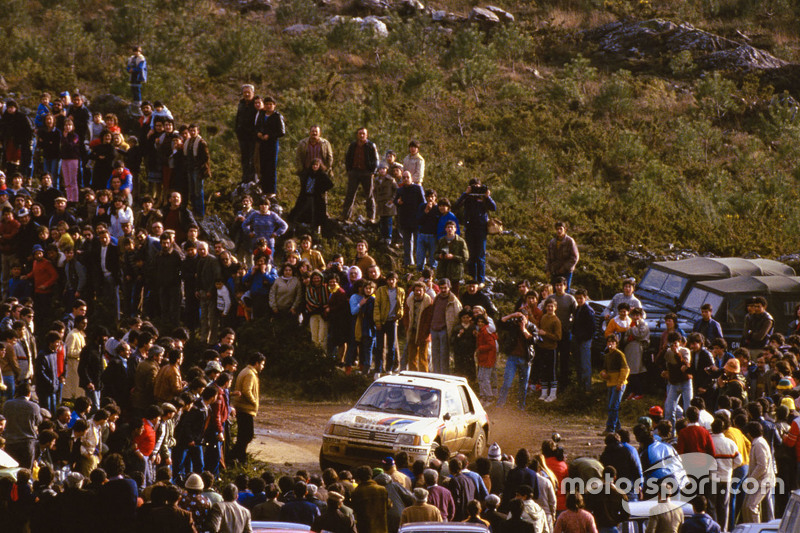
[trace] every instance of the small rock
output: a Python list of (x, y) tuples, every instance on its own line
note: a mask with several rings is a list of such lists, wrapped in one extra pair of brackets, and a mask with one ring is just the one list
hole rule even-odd
[(261, 11), (268, 11), (272, 9), (272, 5), (271, 0), (239, 0), (239, 9), (240, 13), (244, 13)]
[(515, 18), (512, 14), (496, 6), (488, 5), (485, 9), (491, 12), (497, 16), (501, 21), (506, 22), (514, 22)]
[(354, 0), (353, 5), (353, 9), (360, 11), (364, 11), (377, 14), (382, 14), (390, 10), (391, 5), (385, 0)]
[(471, 10), (469, 17), (469, 20), (479, 22), (484, 24), (493, 25), (500, 23), (500, 18), (494, 13), (488, 9), (479, 7), (476, 7)]
[(376, 17), (372, 16), (366, 16), (361, 23), (361, 31), (372, 31), (376, 35), (383, 38), (388, 37), (389, 32), (387, 27), (385, 23)]
[(397, 12), (402, 16), (412, 16), (422, 12), (425, 10), (425, 7), (420, 0), (401, 0), (397, 6)]
[(283, 34), (284, 33), (291, 35), (301, 35), (307, 31), (312, 30), (316, 27), (315, 26), (306, 24), (295, 24), (288, 27), (283, 30)]

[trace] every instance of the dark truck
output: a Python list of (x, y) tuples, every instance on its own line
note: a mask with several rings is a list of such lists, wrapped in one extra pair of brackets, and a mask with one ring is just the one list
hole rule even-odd
[(724, 336), (732, 349), (739, 346), (745, 316), (747, 312), (746, 301), (753, 296), (764, 296), (768, 303), (767, 311), (771, 314), (774, 320), (774, 332), (785, 333), (789, 324), (795, 317), (795, 308), (800, 302), (800, 276), (740, 276), (735, 278), (720, 280), (698, 282), (689, 292), (678, 313), (678, 325), (687, 333), (691, 331), (694, 323), (701, 318), (700, 307), (705, 303), (710, 303), (714, 310), (714, 319), (720, 322)]

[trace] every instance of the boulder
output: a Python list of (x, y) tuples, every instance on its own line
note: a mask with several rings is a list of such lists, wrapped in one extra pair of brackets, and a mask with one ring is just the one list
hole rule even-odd
[(387, 27), (385, 23), (377, 17), (373, 16), (368, 16), (363, 19), (360, 26), (362, 31), (371, 31), (376, 35), (383, 38), (388, 37), (389, 32)]
[(596, 45), (597, 49), (596, 55), (613, 62), (630, 63), (640, 65), (650, 63), (655, 66), (681, 52), (688, 51), (692, 53), (695, 62), (701, 69), (712, 70), (767, 70), (785, 67), (788, 63), (758, 48), (698, 29), (687, 23), (679, 23), (658, 19), (643, 21), (622, 21), (614, 22), (583, 32), (583, 39)]
[(500, 23), (500, 18), (496, 14), (489, 10), (485, 8), (479, 7), (474, 7), (470, 13), (469, 18), (470, 21), (474, 21), (484, 25), (492, 26)]
[(496, 6), (489, 5), (484, 8), (497, 16), (501, 22), (514, 22), (515, 18), (512, 14)]
[(291, 35), (300, 35), (310, 30), (314, 30), (315, 26), (306, 24), (295, 24), (288, 27), (283, 30), (283, 34), (284, 33)]
[(469, 19), (466, 17), (442, 10), (436, 10), (431, 13), (431, 17), (433, 21), (442, 24), (455, 24), (463, 22)]

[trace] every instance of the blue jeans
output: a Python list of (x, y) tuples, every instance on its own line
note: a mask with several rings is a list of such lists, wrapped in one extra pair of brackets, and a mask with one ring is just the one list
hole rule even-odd
[(437, 263), (434, 257), (438, 242), (435, 234), (426, 234), (418, 233), (416, 255), (417, 270), (420, 272), (425, 265), (427, 257), (427, 262), (430, 267), (435, 268)]
[(199, 170), (194, 169), (190, 171), (189, 188), (189, 195), (191, 199), (193, 212), (197, 216), (203, 217), (205, 208), (204, 201), (204, 194), (203, 183), (204, 177)]
[[(393, 371), (398, 364), (397, 349), (397, 321), (393, 319), (385, 322), (376, 334), (376, 351), (374, 356), (376, 369), (377, 372), (389, 371)], [(384, 366), (384, 348), (386, 352)]]
[(101, 395), (101, 391), (97, 390), (90, 390), (84, 389), (85, 394), (87, 398), (91, 401), (94, 410), (99, 409)]
[(569, 382), (570, 384), (571, 356), (571, 334), (568, 332), (562, 332), (562, 338), (558, 343), (557, 348), (559, 372), (558, 377), (559, 382), (562, 384), (562, 388), (566, 387)]
[(369, 370), (372, 364), (373, 354), (376, 342), (376, 338), (374, 333), (365, 333), (362, 331), (360, 358), (360, 364)]
[(416, 229), (408, 227), (401, 227), (400, 229), (403, 239), (404, 261), (404, 266), (413, 266), (414, 264), (416, 238), (417, 234)]
[(448, 336), (447, 328), (440, 331), (431, 331), (431, 350), (432, 372), (442, 374), (450, 374), (450, 360)]
[(133, 101), (141, 103), (142, 101), (142, 84), (135, 84), (131, 83), (130, 86)]
[(592, 372), (591, 349), (592, 340), (591, 339), (584, 341), (578, 341), (572, 340), (573, 352), (577, 357), (578, 383), (588, 392), (591, 388), (591, 376)]
[(200, 474), (204, 469), (203, 450), (202, 446), (192, 446), (182, 447), (176, 446), (173, 453), (173, 463), (174, 467), (173, 478), (178, 480), (178, 476), (183, 473), (189, 474), (193, 472)]
[(50, 174), (52, 178), (52, 184), (55, 189), (59, 189), (60, 181), (59, 182), (60, 174), (61, 160), (57, 158), (55, 159), (44, 159), (44, 171)]
[(500, 391), (497, 405), (501, 406), (505, 405), (509, 392), (514, 380), (515, 376), (518, 376), (519, 383), (518, 388), (518, 394), (519, 408), (524, 409), (525, 407), (531, 364), (520, 357), (512, 356), (508, 356), (506, 361), (503, 384)]
[(3, 397), (8, 400), (9, 400), (14, 398), (15, 388), (15, 379), (13, 375), (9, 376), (3, 376), (2, 380), (7, 388), (5, 392), (4, 390)]
[(685, 413), (691, 405), (692, 395), (692, 380), (688, 380), (676, 385), (667, 384), (667, 396), (665, 402), (665, 412), (664, 419), (671, 421), (674, 427), (676, 419), (675, 412), (677, 405), (679, 396), (682, 396), (683, 402), (683, 409)]
[(625, 390), (624, 384), (619, 391), (617, 387), (608, 387), (608, 399), (607, 404), (608, 416), (606, 426), (606, 432), (615, 432), (621, 427), (619, 419), (619, 408), (621, 400)]
[(381, 238), (389, 244), (391, 243), (393, 232), (393, 216), (382, 216), (379, 220)]
[(466, 230), (466, 238), (469, 254), (468, 271), (471, 276), (479, 282), (483, 282), (485, 278), (485, 262), (487, 231), (486, 227), (478, 227), (468, 226)]

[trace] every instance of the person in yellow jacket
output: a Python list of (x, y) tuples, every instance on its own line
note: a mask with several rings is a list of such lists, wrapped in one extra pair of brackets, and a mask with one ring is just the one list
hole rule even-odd
[(604, 359), (604, 367), (599, 376), (606, 381), (608, 392), (608, 416), (605, 433), (613, 433), (620, 429), (619, 412), (620, 403), (627, 383), (627, 379), (630, 372), (624, 353), (618, 349), (618, 337), (614, 334), (606, 336), (607, 350)]
[(374, 355), (376, 372), (380, 373), (384, 371), (399, 371), (399, 365), (397, 335), (397, 322), (403, 318), (405, 295), (404, 288), (398, 286), (398, 275), (394, 272), (387, 272), (386, 277), (386, 285), (379, 287), (375, 295), (374, 312), (374, 318), (377, 339), (376, 350)]
[(257, 352), (251, 357), (250, 364), (240, 371), (235, 382), (232, 402), (236, 412), (238, 428), (237, 440), (231, 452), (232, 459), (244, 464), (247, 460), (247, 447), (254, 437), (254, 419), (259, 409), (260, 385), (259, 374), (264, 370), (266, 362), (265, 356)]

